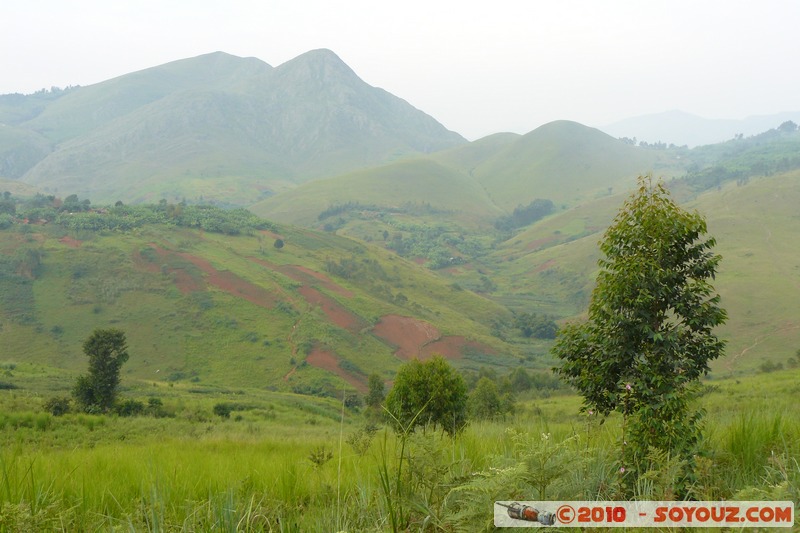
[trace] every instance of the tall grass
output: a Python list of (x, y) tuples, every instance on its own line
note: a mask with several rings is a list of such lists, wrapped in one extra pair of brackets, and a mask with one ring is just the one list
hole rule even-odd
[[(346, 410), (338, 419), (311, 426), (301, 423), (307, 412), (298, 410), (295, 424), (250, 418), (244, 422), (128, 419), (83, 415), (53, 417), (37, 427), (38, 413), (5, 413), (0, 454), (0, 531), (73, 531), (98, 530), (165, 531), (298, 531), (474, 530), (491, 527), (492, 502), (510, 499), (613, 499), (619, 479), (620, 422), (613, 415), (604, 423), (591, 416), (578, 414), (575, 397), (539, 399), (518, 410), (506, 420), (475, 422), (454, 440), (430, 429), (397, 434), (386, 427), (357, 449), (342, 444), (347, 433), (356, 432), (364, 421)], [(697, 481), (690, 494), (697, 499), (800, 499), (800, 418), (790, 379), (789, 389), (772, 398), (772, 409), (749, 401), (750, 409), (733, 404), (727, 399), (754, 385), (717, 382), (721, 388), (702, 398), (709, 412), (702, 454), (697, 459)], [(671, 458), (653, 457), (650, 470), (637, 486), (638, 497), (655, 498), (669, 494)], [(336, 460), (314, 463), (309, 455), (319, 449), (333, 450)]]

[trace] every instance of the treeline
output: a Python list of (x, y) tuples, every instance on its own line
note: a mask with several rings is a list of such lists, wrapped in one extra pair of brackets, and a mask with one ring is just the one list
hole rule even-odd
[(93, 207), (90, 200), (71, 195), (64, 199), (38, 194), (33, 198), (16, 200), (8, 193), (4, 193), (0, 206), (0, 230), (14, 223), (25, 224), (53, 224), (72, 230), (114, 230), (125, 231), (151, 224), (165, 224), (200, 229), (205, 231), (233, 235), (267, 229), (274, 229), (274, 225), (245, 209), (227, 210), (207, 205), (170, 204), (165, 199), (157, 204), (124, 205), (121, 201), (110, 207)]
[(768, 176), (773, 174), (786, 172), (800, 168), (800, 131), (794, 122), (786, 121), (777, 128), (746, 138), (742, 135), (737, 135), (733, 140), (723, 143), (694, 148), (686, 155), (693, 161), (682, 179), (696, 191), (701, 192), (735, 180), (741, 185), (753, 176)]
[(447, 211), (433, 206), (427, 202), (405, 202), (400, 207), (392, 206), (386, 206), (374, 204), (365, 204), (355, 201), (349, 201), (344, 203), (334, 204), (319, 213), (317, 220), (322, 221), (334, 216), (341, 215), (353, 212), (369, 212), (380, 216), (399, 213), (416, 215), (435, 214), (447, 213)]
[(389, 238), (388, 232), (384, 235), (387, 239), (386, 248), (394, 251), (403, 258), (425, 258), (427, 268), (438, 269), (455, 265), (462, 264), (479, 256), (486, 252), (486, 245), (477, 238), (464, 235), (461, 231), (450, 228), (442, 224), (432, 225), (401, 223), (393, 224), (398, 231)]
[(494, 224), (497, 229), (503, 231), (512, 231), (518, 228), (526, 226), (552, 213), (554, 206), (552, 201), (548, 199), (535, 199), (526, 206), (520, 205), (516, 207), (511, 215), (503, 216), (496, 220)]
[(514, 316), (514, 327), (518, 329), (523, 336), (527, 338), (550, 339), (555, 339), (558, 331), (558, 326), (552, 317), (535, 313), (521, 313)]

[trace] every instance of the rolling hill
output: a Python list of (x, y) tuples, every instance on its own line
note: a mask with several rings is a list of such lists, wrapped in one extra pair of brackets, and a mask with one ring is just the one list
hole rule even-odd
[(591, 198), (607, 194), (615, 188), (624, 187), (638, 175), (657, 170), (665, 171), (675, 164), (667, 155), (630, 146), (595, 129), (570, 121), (558, 121), (544, 125), (517, 139), (507, 147), (476, 165), (471, 171), (472, 176), (483, 185), (497, 204), (508, 210), (537, 198), (548, 198), (556, 203), (571, 206)]
[(461, 144), (465, 140), (399, 98), (367, 84), (329, 50), (313, 50), (275, 68), (253, 58), (240, 58), (219, 52), (162, 65), (87, 87), (74, 88), (54, 94), (0, 96), (0, 154), (5, 155), (4, 177), (18, 179), (47, 192), (90, 196), (97, 201), (142, 201), (160, 198), (187, 198), (195, 201), (210, 200), (243, 205), (301, 182)]
[[(517, 347), (490, 335), (493, 321), (510, 318), (510, 313), (497, 304), (468, 291), (458, 290), (428, 270), (385, 251), (344, 238), (269, 223), (234, 231), (220, 225), (225, 234), (193, 227), (199, 220), (209, 228), (208, 216), (231, 217), (207, 208), (180, 211), (174, 204), (168, 211), (169, 220), (185, 220), (191, 227), (160, 222), (138, 223), (160, 212), (120, 206), (101, 212), (67, 215), (47, 225), (18, 223), (0, 230), (0, 361), (34, 363), (53, 371), (72, 373), (83, 371), (87, 364), (81, 352), (82, 341), (97, 327), (117, 327), (126, 331), (132, 356), (125, 369), (131, 379), (180, 382), (193, 387), (247, 387), (321, 395), (333, 394), (345, 384), (364, 393), (368, 374), (376, 372), (389, 381), (403, 359), (443, 353), (459, 366), (476, 369), (483, 364), (515, 367), (523, 361)], [(110, 218), (128, 228), (100, 229)]]
[(288, 223), (308, 225), (318, 225), (317, 216), (328, 207), (348, 202), (390, 208), (406, 202), (418, 202), (422, 199), (434, 208), (447, 213), (467, 213), (470, 220), (460, 220), (461, 224), (491, 226), (494, 219), (538, 198), (548, 199), (565, 208), (599, 197), (611, 194), (615, 187), (624, 189), (635, 176), (657, 169), (671, 172), (680, 165), (670, 154), (631, 146), (594, 129), (570, 121), (558, 121), (540, 127), (526, 135), (497, 134), (462, 146), (409, 160), (346, 174), (322, 181), (307, 183), (290, 192), (270, 198), (249, 207), (256, 214)]
[[(719, 335), (728, 340), (727, 357), (714, 365), (715, 371), (754, 371), (765, 362), (781, 365), (800, 348), (800, 286), (797, 282), (800, 263), (796, 243), (800, 228), (796, 205), (800, 205), (800, 171), (753, 178), (745, 182), (731, 182), (708, 191), (684, 204), (685, 208), (699, 211), (707, 220), (709, 234), (717, 239), (715, 251), (723, 256), (719, 273), (714, 284), (729, 315), (728, 323), (720, 328)], [(547, 218), (521, 231), (473, 264), (467, 264), (444, 271), (447, 277), (465, 287), (481, 287), (480, 276), (490, 276), (496, 287), (488, 297), (515, 310), (541, 313), (561, 317), (578, 317), (587, 309), (597, 271), (598, 244), (628, 192), (589, 202)]]

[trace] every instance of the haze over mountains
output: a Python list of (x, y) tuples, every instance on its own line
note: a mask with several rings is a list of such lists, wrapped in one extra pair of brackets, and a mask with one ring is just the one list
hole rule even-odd
[[(566, 321), (584, 313), (594, 284), (598, 241), (639, 175), (651, 172), (667, 181), (676, 197), (707, 213), (725, 259), (719, 285), (730, 305), (731, 367), (754, 368), (758, 357), (776, 361), (800, 345), (800, 286), (781, 282), (800, 268), (794, 243), (800, 162), (800, 132), (787, 116), (767, 117), (755, 134), (689, 150), (687, 137), (676, 138), (677, 147), (645, 146), (575, 122), (554, 121), (523, 135), (501, 132), (470, 143), (401, 99), (364, 82), (330, 50), (314, 50), (274, 68), (260, 60), (215, 53), (161, 65), (91, 86), (0, 97), (0, 188), (25, 197), (39, 192), (62, 199), (73, 193), (96, 204), (164, 202), (163, 211), (179, 218), (183, 203), (243, 206), (276, 224), (272, 230), (238, 237), (207, 237), (201, 230), (154, 225), (133, 234), (97, 230), (98, 213), (86, 213), (40, 230), (5, 216), (10, 230), (0, 231), (0, 246), (10, 265), (31, 245), (44, 257), (41, 278), (30, 279), (11, 269), (0, 280), (22, 296), (12, 303), (29, 307), (31, 320), (20, 326), (0, 304), (0, 333), (19, 350), (73, 353), (87, 325), (107, 319), (134, 329), (141, 323), (151, 328), (133, 335), (179, 346), (168, 362), (176, 373), (187, 371), (180, 362), (196, 356), (215, 368), (204, 376), (226, 371), (210, 354), (202, 353), (210, 331), (221, 346), (241, 344), (237, 380), (248, 374), (249, 363), (273, 368), (270, 385), (286, 387), (288, 373), (308, 386), (309, 376), (293, 368), (307, 354), (317, 373), (332, 362), (353, 363), (363, 371), (356, 378), (338, 368), (359, 383), (375, 360), (387, 377), (393, 370), (400, 332), (382, 338), (380, 322), (438, 332), (418, 339), (418, 352), (442, 339), (473, 367), (484, 363), (546, 367), (547, 342), (523, 339), (513, 325), (516, 315), (533, 312)], [(622, 136), (671, 143), (665, 132), (693, 131), (701, 145), (707, 122), (679, 112), (618, 124)], [(540, 218), (507, 224), (516, 212), (539, 201), (551, 207)], [(203, 319), (202, 324), (181, 339), (182, 322)], [(647, 130), (645, 125), (672, 123), (676, 128)], [(295, 338), (287, 332), (306, 317)], [(279, 253), (265, 239), (286, 244)], [(254, 309), (251, 292), (265, 297)], [(275, 323), (261, 327), (265, 311)], [(148, 347), (150, 360), (166, 360)], [(172, 306), (186, 308), (175, 316)]]
[(240, 58), (220, 52), (170, 63), (87, 87), (71, 89), (58, 94), (12, 95), (0, 96), (0, 176), (21, 180), (49, 191), (67, 191), (102, 200), (123, 199), (133, 201), (163, 197), (185, 197), (196, 200), (201, 196), (219, 200), (223, 189), (228, 202), (242, 203), (303, 181), (397, 159), (409, 154), (430, 152), (467, 142), (459, 135), (447, 130), (432, 118), (385, 91), (367, 85), (331, 51), (316, 49), (275, 68), (254, 58)]
[(749, 136), (758, 134), (787, 121), (800, 122), (800, 111), (786, 112), (776, 114), (752, 116), (742, 119), (709, 119), (677, 110), (672, 110), (661, 113), (646, 115), (624, 119), (602, 127), (602, 130), (613, 136), (633, 138), (650, 143), (659, 143), (674, 144), (679, 146), (686, 145), (691, 147), (723, 142), (731, 139), (738, 135)]

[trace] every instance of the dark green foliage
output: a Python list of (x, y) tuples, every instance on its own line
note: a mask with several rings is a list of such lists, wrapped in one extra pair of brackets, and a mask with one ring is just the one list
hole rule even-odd
[(61, 416), (70, 412), (71, 406), (69, 397), (52, 397), (43, 404), (43, 408), (48, 412), (54, 416)]
[(428, 259), (426, 266), (432, 269), (437, 269), (465, 263), (469, 259), (477, 257), (486, 252), (486, 245), (478, 238), (464, 235), (462, 228), (441, 224), (432, 225), (404, 223), (393, 221), (393, 225), (398, 231), (385, 246), (403, 257)]
[(0, 230), (4, 230), (9, 228), (13, 225), (15, 220), (13, 216), (9, 214), (4, 213), (0, 213)]
[(599, 262), (600, 270), (590, 306), (588, 323), (567, 325), (560, 333), (552, 352), (563, 362), (558, 370), (584, 397), (585, 407), (605, 415), (616, 410), (626, 417), (622, 460), (627, 480), (631, 480), (652, 448), (669, 451), (690, 464), (700, 436), (699, 413), (691, 410), (690, 402), (694, 386), (709, 369), (709, 362), (722, 354), (725, 345), (711, 331), (727, 319), (711, 284), (721, 258), (710, 251), (716, 240), (706, 237), (706, 223), (699, 214), (685, 212), (674, 203), (661, 183), (653, 185), (651, 177), (640, 178), (638, 191), (629, 198), (605, 234), (600, 246), (604, 256)]
[(376, 373), (371, 373), (368, 378), (368, 392), (365, 398), (366, 405), (373, 408), (379, 408), (385, 397), (385, 385), (383, 380), (380, 375)]
[(157, 418), (161, 418), (167, 416), (167, 413), (164, 408), (162, 400), (158, 398), (150, 397), (147, 403), (146, 410), (147, 414)]
[(274, 248), (278, 249), (282, 249), (283, 248), (285, 244), (283, 240), (279, 238), (274, 241)]
[(353, 374), (365, 375), (364, 371), (354, 362), (347, 360), (343, 359), (338, 361), (337, 366), (343, 370)]
[(12, 198), (11, 200), (10, 194), (6, 192), (0, 200), (0, 214), (15, 215), (16, 213), (16, 203)]
[(467, 410), (467, 390), (463, 377), (459, 374), (439, 355), (425, 362), (421, 362), (415, 359), (405, 364), (399, 369), (393, 386), (386, 399), (386, 408), (396, 429), (403, 431), (411, 427), (431, 425), (440, 427), (450, 435), (454, 435), (465, 427)]
[(784, 368), (783, 363), (777, 363), (770, 361), (764, 361), (759, 367), (759, 371), (766, 373), (782, 370)]
[(349, 393), (345, 396), (344, 403), (345, 407), (357, 411), (361, 409), (364, 405), (363, 398), (359, 394), (353, 393)]
[(129, 358), (124, 331), (117, 329), (96, 329), (88, 339), (84, 342), (83, 351), (89, 358), (89, 373), (78, 378), (73, 394), (79, 405), (87, 412), (108, 412), (114, 405), (120, 380), (119, 374), (121, 367)]
[(106, 230), (127, 231), (150, 224), (168, 224), (184, 227), (196, 228), (211, 232), (233, 235), (264, 229), (273, 229), (273, 225), (245, 209), (237, 209), (227, 210), (212, 206), (202, 205), (168, 204), (165, 200), (158, 204), (128, 206), (119, 202), (112, 207), (100, 208), (92, 208), (89, 200), (79, 200), (76, 195), (71, 195), (60, 204), (55, 198), (38, 195), (32, 199), (21, 203), (19, 207), (20, 214), (31, 220), (46, 220), (71, 230), (86, 230), (97, 231)]
[(218, 416), (224, 419), (228, 419), (233, 409), (232, 405), (228, 403), (218, 403), (213, 406), (213, 413)]
[(495, 419), (503, 414), (503, 405), (496, 383), (487, 377), (482, 377), (477, 383), (474, 389), (470, 394), (468, 404), (470, 417), (477, 419)]
[(760, 176), (789, 171), (800, 167), (800, 134), (793, 122), (787, 121), (777, 128), (746, 138), (740, 136), (728, 142), (694, 148), (686, 154), (686, 159), (691, 162), (683, 179), (697, 192), (720, 186), (724, 183), (735, 180), (742, 185), (752, 176)]
[(345, 279), (365, 281), (370, 280), (384, 280), (388, 277), (379, 262), (373, 259), (359, 259), (353, 257), (349, 258), (342, 258), (337, 261), (328, 258), (325, 263), (325, 270), (331, 274)]
[(551, 317), (534, 313), (522, 313), (514, 317), (514, 326), (519, 329), (522, 335), (528, 338), (532, 337), (540, 339), (555, 339), (559, 327)]
[(536, 199), (526, 206), (521, 206), (516, 207), (511, 215), (500, 217), (494, 224), (497, 229), (503, 231), (511, 231), (518, 228), (526, 226), (548, 215), (553, 211), (554, 205), (552, 201), (548, 199)]
[(127, 399), (115, 404), (114, 410), (119, 416), (128, 417), (142, 415), (145, 411), (145, 405), (140, 401), (132, 399)]
[(520, 367), (513, 371), (512, 371), (509, 377), (513, 392), (524, 392), (530, 390), (533, 385), (533, 381), (529, 373), (524, 368)]

